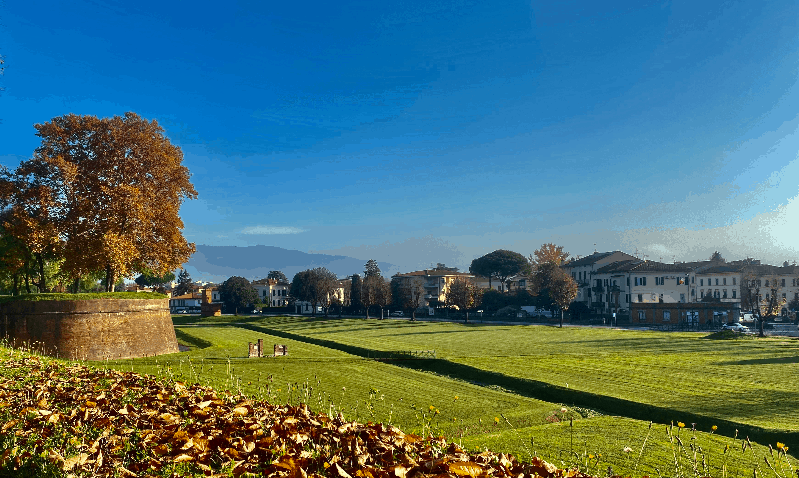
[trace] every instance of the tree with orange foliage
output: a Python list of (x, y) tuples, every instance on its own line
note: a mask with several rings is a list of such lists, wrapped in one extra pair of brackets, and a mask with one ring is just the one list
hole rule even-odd
[(544, 243), (538, 250), (534, 251), (534, 254), (529, 256), (529, 260), (533, 267), (538, 264), (549, 263), (553, 263), (559, 266), (567, 261), (570, 254), (567, 252), (563, 251), (563, 246), (558, 246), (552, 243)]
[[(34, 126), (42, 141), (32, 158), (22, 163), (15, 173), (19, 178), (27, 178), (32, 191), (31, 200), (21, 200), (16, 203), (29, 206), (35, 198), (42, 204), (35, 218), (48, 235), (58, 238), (64, 260), (61, 268), (76, 280), (93, 272), (104, 271), (106, 288), (110, 292), (118, 278), (143, 273), (162, 274), (177, 268), (195, 251), (194, 245), (187, 243), (181, 232), (183, 225), (178, 213), (183, 200), (197, 198), (188, 169), (182, 165), (183, 152), (165, 137), (163, 128), (155, 121), (149, 121), (130, 112), (121, 117), (103, 118), (68, 114)], [(23, 233), (23, 242), (29, 242), (31, 234)]]
[(563, 251), (563, 247), (550, 243), (543, 245), (530, 256), (531, 270), (531, 292), (545, 308), (557, 307), (560, 312), (560, 326), (563, 326), (563, 312), (568, 309), (570, 304), (576, 296), (578, 287), (575, 281), (561, 268), (561, 264), (568, 258), (569, 254)]

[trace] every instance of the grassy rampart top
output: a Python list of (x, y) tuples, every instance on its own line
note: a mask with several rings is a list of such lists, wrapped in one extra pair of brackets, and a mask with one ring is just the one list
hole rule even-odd
[(142, 300), (149, 299), (163, 299), (168, 297), (166, 295), (152, 292), (110, 292), (106, 293), (79, 293), (75, 294), (65, 293), (24, 294), (16, 296), (0, 296), (0, 304), (17, 301), (67, 301), (90, 300), (101, 299), (105, 300), (134, 299)]

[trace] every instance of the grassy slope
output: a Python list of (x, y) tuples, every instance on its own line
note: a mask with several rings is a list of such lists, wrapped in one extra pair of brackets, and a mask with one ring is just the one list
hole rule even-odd
[[(625, 418), (604, 416), (574, 422), (572, 428), (568, 421), (513, 430), (501, 427), (497, 433), (463, 438), (463, 445), (468, 448), (476, 445), (490, 449), (511, 452), (527, 460), (531, 452), (556, 465), (579, 463), (583, 469), (596, 476), (606, 476), (608, 468), (625, 476), (679, 476), (750, 477), (754, 469), (758, 469), (757, 476), (775, 476), (763, 459), (768, 456), (770, 464), (783, 476), (793, 475), (798, 461), (757, 444), (742, 451), (742, 441), (708, 433), (692, 432), (689, 424), (683, 429), (671, 428), (672, 440), (669, 440), (668, 426), (654, 424), (650, 431), (648, 423)], [(694, 459), (692, 444), (697, 452)], [(699, 472), (694, 476), (694, 465)]]
[[(200, 344), (204, 347), (186, 353), (146, 360), (120, 361), (113, 366), (180, 378), (232, 389), (237, 386), (231, 375), (239, 378), (242, 390), (267, 396), (276, 403), (304, 401), (319, 411), (342, 410), (348, 417), (362, 420), (391, 421), (407, 431), (421, 431), (429, 424), (467, 447), (487, 447), (516, 454), (524, 458), (532, 451), (557, 464), (586, 464), (588, 454), (593, 454), (592, 469), (605, 472), (609, 463), (617, 473), (632, 473), (635, 461), (623, 448), (629, 446), (638, 452), (647, 433), (648, 422), (605, 416), (582, 419), (573, 409), (559, 414), (560, 406), (429, 374), (359, 358), (333, 349), (272, 336), (228, 324), (177, 327), (182, 342)], [(430, 324), (410, 324), (382, 321), (334, 324), (303, 320), (267, 320), (268, 325), (294, 326), (290, 330), (308, 333), (307, 327), (314, 329), (316, 334), (325, 334), (320, 328), (349, 328), (348, 334), (334, 335), (340, 341), (347, 335), (352, 342), (354, 332), (362, 333), (377, 350), (410, 350), (416, 342), (386, 337), (401, 337), (404, 325), (412, 325), (415, 335), (423, 333), (436, 338), (458, 330), (429, 328)], [(710, 470), (714, 476), (720, 476), (716, 467), (726, 457), (730, 476), (751, 476), (753, 459), (762, 467), (768, 449), (755, 444), (755, 451), (740, 452), (740, 441), (696, 432), (696, 438), (706, 451)], [(661, 425), (655, 425), (646, 450), (638, 466), (638, 475), (674, 469), (672, 450)], [(288, 344), (289, 358), (244, 359), (247, 342), (262, 338), (269, 349), (273, 343)], [(693, 475), (689, 458), (683, 451), (679, 463), (686, 475)], [(571, 430), (567, 421), (557, 421), (569, 415), (577, 418)], [(735, 453), (723, 453), (723, 445), (732, 442)], [(682, 430), (685, 446), (691, 443), (689, 430)], [(215, 321), (228, 323), (243, 320), (225, 317)], [(438, 416), (429, 412), (429, 404), (441, 411)], [(501, 332), (494, 329), (486, 331), (491, 337)], [(370, 390), (380, 391), (373, 399)], [(372, 403), (373, 413), (366, 403)]]
[[(263, 395), (276, 403), (304, 401), (317, 411), (341, 410), (349, 419), (391, 421), (410, 431), (418, 431), (428, 422), (417, 409), (432, 417), (432, 425), (452, 436), (459, 435), (461, 430), (468, 427), (474, 430), (483, 422), (487, 427), (500, 412), (520, 423), (531, 425), (544, 423), (547, 416), (561, 406), (432, 375), (361, 358), (332, 349), (262, 334), (232, 326), (178, 327), (178, 335), (183, 343), (212, 344), (187, 353), (162, 356), (156, 358), (108, 362), (108, 366), (146, 373), (177, 376), (181, 379), (235, 391), (239, 388), (247, 394)], [(276, 343), (288, 345), (289, 357), (247, 359), (247, 342), (256, 342), (261, 337), (268, 350)], [(431, 405), (440, 412), (437, 416), (428, 409)], [(372, 403), (373, 412), (367, 404)]]
[(799, 383), (789, 378), (799, 373), (799, 341), (774, 338), (734, 341), (705, 340), (700, 333), (672, 333), (536, 326), (489, 326), (440, 323), (410, 323), (406, 321), (320, 320), (285, 318), (261, 320), (266, 327), (378, 350), (412, 350), (435, 349), (439, 357), (481, 369), (590, 392), (778, 430), (797, 431), (799, 427), (794, 412), (799, 405)]
[(61, 300), (65, 301), (78, 300), (111, 299), (136, 299), (140, 300), (149, 299), (166, 299), (166, 295), (153, 292), (106, 292), (102, 293), (81, 293), (75, 294), (61, 293), (24, 294), (16, 296), (0, 296), (0, 304), (15, 301), (38, 301)]

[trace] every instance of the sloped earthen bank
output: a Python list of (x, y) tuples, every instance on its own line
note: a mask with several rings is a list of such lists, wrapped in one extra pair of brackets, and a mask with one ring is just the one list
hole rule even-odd
[(20, 300), (0, 304), (0, 337), (6, 338), (11, 346), (27, 345), (50, 356), (70, 359), (97, 360), (132, 358), (174, 353), (179, 351), (168, 305), (168, 299), (93, 299), (89, 300), (54, 300), (34, 301)]

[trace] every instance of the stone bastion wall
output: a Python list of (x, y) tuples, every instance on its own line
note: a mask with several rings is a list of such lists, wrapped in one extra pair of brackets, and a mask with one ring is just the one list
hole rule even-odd
[(13, 301), (0, 305), (0, 337), (6, 338), (12, 346), (30, 346), (35, 350), (52, 356), (69, 359), (98, 360), (144, 357), (179, 352), (178, 345), (168, 306), (168, 299), (97, 299), (87, 300)]

